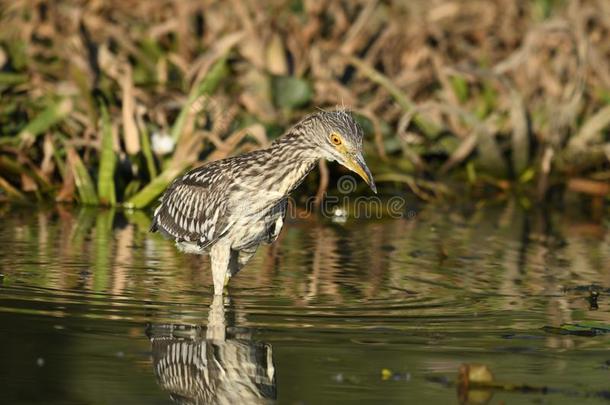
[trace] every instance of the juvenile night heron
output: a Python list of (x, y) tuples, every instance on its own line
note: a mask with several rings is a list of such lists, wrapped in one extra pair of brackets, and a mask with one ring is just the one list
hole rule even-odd
[(204, 330), (189, 325), (155, 324), (149, 325), (146, 332), (151, 342), (154, 373), (161, 388), (169, 393), (172, 400), (180, 404), (244, 404), (253, 405), (272, 404), (277, 397), (276, 379), (272, 345), (254, 339), (252, 331), (242, 327), (236, 327), (230, 320), (238, 315), (234, 306), (229, 304), (226, 308), (222, 296), (216, 295), (211, 303), (207, 326)]
[(253, 255), (260, 244), (275, 241), (282, 227), (286, 211), (288, 195), (298, 186), (321, 158), (338, 162), (362, 177), (376, 193), (376, 188), (371, 174), (362, 156), (362, 145), (363, 131), (350, 114), (344, 111), (317, 112), (306, 117), (273, 142), (268, 148), (213, 162), (190, 171), (175, 180), (161, 197), (160, 204), (154, 213), (151, 231), (159, 231), (175, 241), (179, 249), (187, 253), (210, 254), (214, 289), (214, 293), (219, 295), (232, 276), (236, 275)]

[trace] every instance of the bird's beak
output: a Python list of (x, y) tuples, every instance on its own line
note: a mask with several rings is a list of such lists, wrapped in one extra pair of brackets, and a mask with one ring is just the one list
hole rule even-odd
[(375, 184), (371, 173), (363, 158), (362, 154), (360, 153), (354, 155), (348, 155), (347, 157), (345, 166), (349, 169), (358, 174), (370, 187), (374, 193), (377, 193), (376, 185)]

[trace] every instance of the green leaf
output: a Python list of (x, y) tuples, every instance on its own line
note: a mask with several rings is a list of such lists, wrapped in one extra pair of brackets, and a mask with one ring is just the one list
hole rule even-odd
[(126, 206), (130, 208), (141, 208), (145, 207), (164, 191), (174, 178), (182, 172), (183, 168), (168, 168), (127, 201)]
[(12, 86), (27, 82), (28, 76), (24, 74), (19, 73), (7, 72), (0, 72), (0, 86)]
[(55, 124), (60, 121), (72, 111), (73, 105), (71, 99), (65, 99), (60, 102), (56, 103), (50, 105), (27, 124), (25, 128), (21, 131), (19, 135), (22, 141), (22, 142), (31, 143), (35, 137), (39, 135)]
[(150, 179), (157, 177), (157, 171), (150, 143), (149, 135), (148, 130), (146, 126), (143, 122), (139, 122), (140, 132), (140, 141), (148, 172)]
[(497, 102), (497, 93), (495, 89), (491, 83), (487, 81), (483, 82), (482, 97), (477, 98), (476, 116), (480, 119), (486, 118), (488, 114), (495, 109)]
[(139, 180), (132, 180), (132, 181), (128, 183), (124, 190), (124, 199), (127, 200), (136, 194), (140, 187), (141, 183)]
[(7, 41), (8, 51), (12, 66), (17, 70), (21, 70), (25, 69), (28, 64), (28, 53), (27, 51), (28, 47), (26, 42), (21, 40)]
[(530, 167), (529, 166), (519, 177), (519, 182), (523, 184), (527, 183), (534, 179), (536, 172), (534, 168)]
[(467, 100), (469, 95), (469, 90), (467, 81), (461, 76), (451, 76), (450, 79), (451, 85), (455, 94), (458, 98), (461, 103)]
[(308, 103), (313, 98), (313, 91), (310, 84), (306, 80), (290, 76), (276, 76), (272, 78), (272, 90), (274, 103), (277, 107), (290, 109), (300, 107)]
[(11, 182), (9, 182), (0, 176), (0, 190), (2, 190), (11, 198), (17, 200), (25, 200), (25, 196), (16, 188), (9, 183)]
[(102, 119), (101, 128), (102, 133), (101, 146), (101, 152), (97, 187), (100, 203), (102, 204), (114, 206), (116, 202), (114, 175), (116, 164), (116, 156), (113, 149), (113, 141), (110, 120), (106, 106), (102, 102), (101, 107), (101, 115)]
[(466, 165), (466, 170), (468, 181), (471, 184), (475, 184), (477, 179), (477, 175), (475, 166), (473, 162), (469, 161)]
[(171, 130), (171, 135), (177, 145), (179, 139), (183, 132), (185, 123), (188, 116), (195, 101), (204, 95), (213, 93), (221, 81), (228, 73), (228, 69), (226, 61), (228, 57), (224, 56), (215, 63), (205, 77), (196, 85), (190, 91), (189, 96), (178, 116)]
[(68, 162), (73, 175), (79, 196), (80, 201), (84, 204), (92, 205), (96, 205), (99, 203), (93, 182), (84, 164), (79, 156), (72, 147), (68, 147), (67, 150)]
[(93, 290), (99, 293), (107, 290), (109, 286), (111, 270), (112, 250), (113, 241), (112, 240), (112, 230), (115, 214), (115, 209), (111, 208), (106, 210), (102, 210), (97, 214), (95, 226), (95, 260), (93, 264)]
[(546, 326), (542, 329), (550, 333), (565, 335), (590, 336), (595, 336), (610, 333), (610, 325), (594, 321), (584, 321), (574, 324), (563, 324), (559, 327)]

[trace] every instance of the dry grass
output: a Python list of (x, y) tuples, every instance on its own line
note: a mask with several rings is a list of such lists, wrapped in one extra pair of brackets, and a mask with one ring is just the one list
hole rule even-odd
[(374, 173), (432, 199), (439, 193), (434, 182), (451, 179), (454, 184), (492, 185), (494, 190), (529, 190), (541, 197), (557, 185), (607, 198), (610, 151), (610, 3), (604, 0), (558, 1), (477, 0), (463, 1), (240, 1), (190, 0), (52, 1), (16, 0), (0, 3), (0, 195), (10, 198), (49, 197), (64, 201), (145, 206), (179, 173), (200, 161), (217, 159), (264, 145), (292, 122), (315, 107), (350, 106), (367, 129), (367, 149)]

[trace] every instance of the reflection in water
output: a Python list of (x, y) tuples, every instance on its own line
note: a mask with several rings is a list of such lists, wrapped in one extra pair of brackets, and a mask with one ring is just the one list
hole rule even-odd
[(237, 333), (233, 336), (227, 336), (226, 315), (222, 296), (215, 296), (208, 317), (208, 324), (205, 330), (196, 327), (169, 325), (150, 325), (147, 332), (152, 345), (154, 373), (161, 388), (169, 392), (171, 399), (180, 404), (261, 404), (270, 402), (276, 398), (275, 372), (273, 363), (271, 346), (265, 343), (253, 341), (245, 333)]
[[(179, 254), (172, 243), (148, 232), (150, 217), (143, 211), (79, 209), (61, 205), (36, 210), (0, 205), (0, 358), (4, 367), (0, 367), (0, 403), (23, 403), (24, 392), (43, 403), (158, 403), (168, 400), (168, 393), (179, 403), (262, 403), (275, 398), (274, 365), (282, 370), (279, 403), (324, 403), (335, 397), (361, 403), (409, 402), (455, 403), (455, 390), (431, 390), (427, 376), (446, 376), (450, 382), (461, 363), (484, 363), (513, 383), (527, 382), (541, 386), (586, 386), (596, 391), (607, 387), (609, 338), (548, 334), (542, 327), (585, 322), (610, 323), (610, 232), (606, 223), (553, 211), (524, 211), (515, 203), (479, 209), (430, 207), (409, 218), (377, 221), (349, 221), (338, 226), (317, 218), (288, 221), (277, 243), (262, 248), (229, 290), (235, 305), (212, 305), (207, 328), (172, 326), (202, 324), (202, 309), (209, 305), (208, 258)], [(413, 378), (387, 381), (378, 378), (384, 368)], [(254, 342), (247, 332), (256, 330), (262, 340), (273, 343), (273, 362), (269, 345)], [(148, 338), (141, 333), (143, 324), (152, 324)], [(503, 401), (505, 393), (495, 392), (493, 402)], [(154, 368), (146, 354), (153, 345)]]

